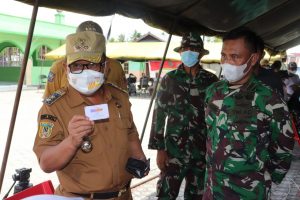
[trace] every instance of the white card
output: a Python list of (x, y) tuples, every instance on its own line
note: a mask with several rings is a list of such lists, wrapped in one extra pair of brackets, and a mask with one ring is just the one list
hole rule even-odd
[(85, 107), (85, 115), (91, 120), (97, 120), (108, 119), (109, 117), (108, 104), (98, 104), (100, 105), (86, 106)]

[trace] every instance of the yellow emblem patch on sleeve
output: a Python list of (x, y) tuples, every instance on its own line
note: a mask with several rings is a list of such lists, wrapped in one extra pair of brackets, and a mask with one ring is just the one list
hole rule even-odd
[(50, 137), (52, 132), (52, 128), (54, 127), (54, 124), (50, 122), (40, 122), (38, 134), (39, 134), (39, 137), (43, 139), (48, 138)]

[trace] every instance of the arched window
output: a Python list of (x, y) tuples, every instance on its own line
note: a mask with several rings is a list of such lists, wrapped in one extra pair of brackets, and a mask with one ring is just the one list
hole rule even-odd
[(43, 45), (39, 48), (38, 52), (38, 56), (37, 54), (38, 58), (36, 59), (41, 60), (45, 60), (45, 54), (46, 54), (51, 51), (50, 48), (46, 47), (48, 46)]
[(3, 67), (20, 67), (22, 64), (23, 59), (24, 55), (18, 47), (5, 47), (0, 53), (0, 66)]
[(48, 47), (44, 45), (42, 45), (33, 52), (33, 65), (36, 66), (46, 66), (51, 65), (50, 61), (45, 59), (45, 54), (46, 54), (52, 50)]

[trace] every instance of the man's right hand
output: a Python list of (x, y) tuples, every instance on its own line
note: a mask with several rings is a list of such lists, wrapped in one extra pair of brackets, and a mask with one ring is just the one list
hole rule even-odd
[(68, 130), (69, 134), (68, 138), (69, 138), (71, 143), (77, 148), (81, 145), (84, 137), (90, 135), (94, 130), (94, 121), (89, 120), (87, 117), (80, 115), (76, 115), (74, 116), (73, 116), (68, 125)]
[(168, 159), (169, 159), (166, 151), (164, 150), (158, 150), (157, 153), (157, 160), (156, 158), (158, 168), (162, 171), (165, 171), (167, 163), (168, 163)]

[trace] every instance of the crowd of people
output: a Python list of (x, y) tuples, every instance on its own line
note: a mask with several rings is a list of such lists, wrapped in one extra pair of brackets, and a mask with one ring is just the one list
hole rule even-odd
[[(190, 31), (183, 35), (180, 46), (173, 50), (180, 54), (181, 62), (178, 68), (167, 73), (159, 83), (153, 114), (148, 148), (157, 151), (156, 162), (161, 174), (157, 183), (157, 198), (161, 200), (176, 200), (183, 179), (185, 181), (184, 200), (241, 199), (269, 199), (272, 182), (279, 185), (291, 165), (294, 140), (291, 115), (299, 124), (299, 77), (294, 73), (297, 68), (296, 63), (289, 63), (287, 71), (278, 71), (278, 61), (270, 65), (260, 62), (264, 56), (264, 41), (249, 29), (242, 27), (231, 31), (224, 35), (221, 56), (222, 79), (200, 66), (201, 58), (208, 53), (199, 34)], [(130, 74), (126, 81), (123, 69), (117, 61), (106, 56), (105, 38), (99, 25), (89, 21), (81, 24), (75, 33), (66, 37), (66, 57), (54, 64), (49, 74), (44, 96), (44, 103), (38, 114), (38, 130), (33, 148), (42, 170), (48, 173), (56, 172), (60, 183), (54, 194), (70, 197), (81, 197), (85, 199), (114, 199), (127, 200), (132, 199), (130, 188), (131, 179), (145, 177), (149, 172), (150, 160), (145, 157), (130, 108), (129, 94), (136, 93), (136, 75)], [(149, 78), (144, 74), (140, 80), (140, 87), (148, 89)]]

